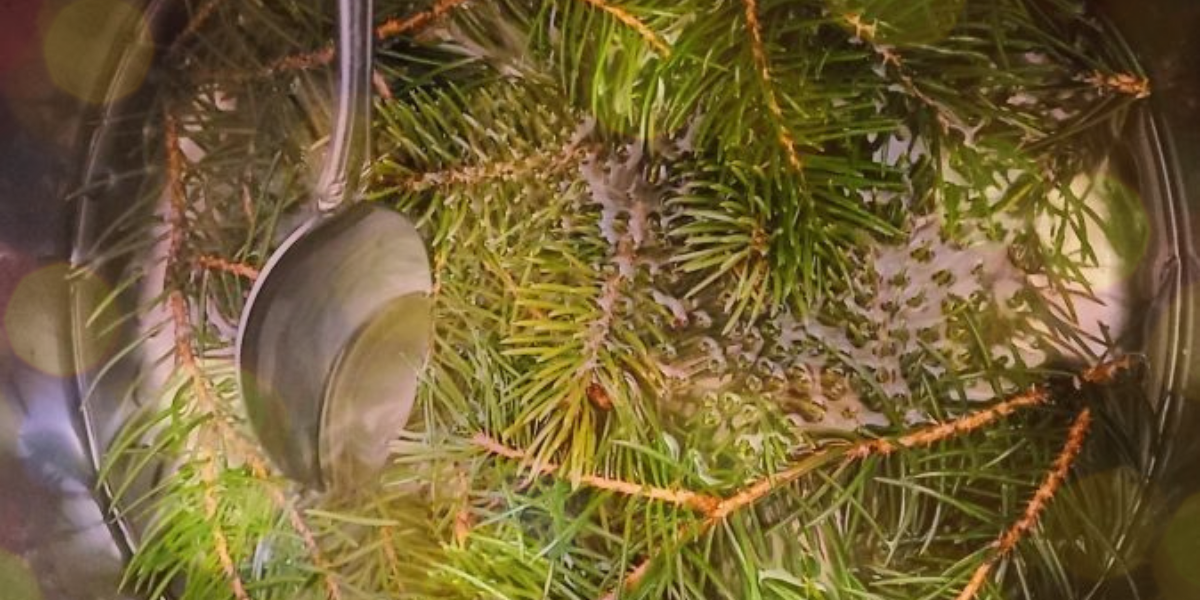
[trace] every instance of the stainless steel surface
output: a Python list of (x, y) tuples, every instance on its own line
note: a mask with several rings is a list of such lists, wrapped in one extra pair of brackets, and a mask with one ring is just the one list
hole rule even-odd
[[(402, 428), (411, 407), (430, 332), (428, 295), (431, 276), (422, 240), (410, 223), (399, 214), (366, 204), (357, 204), (299, 231), (283, 245), (255, 289), (241, 329), (243, 336), (239, 344), (240, 372), (248, 416), (266, 452), (287, 476), (318, 489), (332, 483), (359, 481), (374, 468), (382, 467), (386, 443)], [(399, 335), (383, 345), (375, 341), (381, 330)]]

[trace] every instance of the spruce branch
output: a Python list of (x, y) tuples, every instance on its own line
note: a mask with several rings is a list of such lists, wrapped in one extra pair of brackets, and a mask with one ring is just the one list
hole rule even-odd
[(382, 549), (391, 575), (397, 580), (401, 580), (400, 559), (396, 553), (394, 535), (393, 533), (395, 528), (393, 525), (386, 525), (380, 528), (380, 535), (382, 539)]
[(176, 36), (168, 50), (168, 56), (174, 56), (184, 47), (186, 42), (190, 41), (208, 22), (216, 11), (225, 0), (206, 0), (195, 13), (190, 16), (187, 24), (177, 37)]
[(212, 393), (209, 380), (201, 368), (194, 349), (195, 338), (188, 300), (182, 285), (185, 280), (187, 259), (183, 256), (187, 248), (186, 236), (189, 229), (186, 214), (188, 203), (183, 182), (185, 160), (180, 145), (177, 120), (169, 107), (164, 113), (164, 140), (167, 165), (166, 172), (170, 211), (167, 220), (169, 242), (164, 283), (170, 317), (174, 328), (174, 356), (177, 366), (183, 371), (197, 399), (219, 429), (223, 445), (235, 444), (249, 456), (256, 456), (255, 446), (231, 426), (227, 412)]
[(284, 497), (282, 491), (276, 486), (272, 486), (268, 490), (274, 503), (278, 506), (284, 507), (285, 513), (291, 526), (299, 535), (316, 571), (320, 573), (326, 592), (326, 600), (341, 600), (342, 594), (337, 575), (330, 567), (316, 539), (315, 535), (295, 506)]
[[(286, 515), (290, 524), (300, 537), (310, 556), (313, 565), (322, 576), (329, 600), (341, 600), (341, 592), (334, 575), (327, 565), (313, 532), (270, 474), (266, 461), (254, 443), (229, 423), (229, 416), (209, 389), (210, 381), (200, 367), (193, 347), (194, 337), (187, 297), (180, 288), (168, 291), (168, 303), (175, 330), (175, 358), (191, 385), (194, 395), (212, 416), (205, 423), (215, 423), (224, 447), (236, 446), (253, 476), (265, 484), (267, 492), (275, 507)], [(167, 160), (167, 187), (169, 191), (171, 212), (168, 217), (169, 242), (166, 285), (184, 281), (182, 272), (173, 277), (188, 262), (183, 255), (188, 247), (186, 213), (188, 202), (183, 181), (186, 161), (181, 150), (177, 119), (169, 107), (164, 113), (164, 138)], [(245, 586), (233, 567), (227, 541), (217, 521), (212, 520), (217, 552), (223, 571), (234, 574), (231, 585), (238, 600), (246, 600)], [(209, 450), (203, 447), (199, 450), (205, 463), (201, 468), (205, 510), (210, 519), (215, 515), (218, 499), (214, 489), (216, 468)], [(250, 278), (259, 275), (254, 268), (200, 255), (195, 262), (223, 269)]]
[(537, 151), (507, 159), (460, 165), (438, 171), (428, 171), (406, 177), (398, 176), (387, 176), (379, 178), (381, 183), (390, 187), (386, 189), (409, 193), (417, 193), (436, 188), (455, 187), (470, 187), (497, 182), (518, 181), (534, 177), (547, 179), (562, 174), (569, 169), (577, 168), (581, 162), (598, 150), (598, 146), (581, 144), (571, 140), (558, 148)]
[(763, 39), (761, 26), (759, 21), (757, 0), (742, 0), (746, 25), (750, 39), (752, 52), (759, 76), (768, 110), (776, 122), (778, 141), (785, 152), (789, 165), (798, 172), (802, 171), (802, 162), (796, 147), (796, 142), (793, 135), (786, 125), (782, 109), (773, 84), (770, 64)]
[(610, 15), (625, 25), (633, 29), (663, 57), (666, 58), (670, 56), (670, 48), (663, 39), (648, 26), (626, 10), (622, 8), (604, 0), (582, 0), (585, 2)]
[[(1048, 388), (1036, 387), (1028, 391), (1009, 398), (987, 409), (967, 414), (952, 421), (919, 429), (891, 440), (884, 439), (870, 440), (855, 443), (830, 445), (806, 455), (781, 472), (767, 476), (710, 506), (705, 519), (699, 527), (685, 527), (677, 543), (682, 544), (697, 538), (735, 513), (754, 505), (774, 492), (812, 473), (816, 469), (841, 457), (843, 464), (873, 456), (887, 456), (899, 450), (926, 447), (978, 431), (1018, 411), (1042, 405), (1051, 400)], [(1037, 518), (1063, 481), (1081, 448), (1092, 416), (1086, 408), (1077, 418), (1069, 433), (1062, 453), (1029, 504), (1023, 517), (999, 539), (1000, 555), (1009, 553), (1023, 535), (1036, 524)], [(1136, 364), (1131, 357), (1121, 357), (1085, 369), (1079, 376), (1080, 380), (1095, 384), (1108, 382)], [(644, 578), (644, 573), (657, 555), (651, 555), (624, 577), (626, 590), (631, 589)], [(977, 572), (972, 581), (979, 580), (978, 587), (990, 572), (991, 564), (1000, 558), (994, 558)], [(960, 596), (960, 600), (967, 600), (974, 596), (975, 590), (968, 596)], [(611, 591), (604, 598), (615, 597)]]
[(375, 28), (375, 37), (381, 41), (418, 31), (428, 26), (438, 19), (448, 14), (453, 10), (470, 0), (437, 0), (431, 9), (403, 18), (391, 18)]
[[(418, 32), (432, 24), (469, 0), (438, 0), (431, 9), (402, 18), (390, 18), (375, 28), (375, 37), (382, 41)], [(308, 70), (330, 64), (335, 56), (334, 44), (330, 43), (321, 48), (304, 53), (285, 56), (274, 60), (258, 73), (258, 77), (269, 77), (290, 72)], [(384, 97), (390, 96), (390, 91), (386, 94), (380, 94)]]
[(1013, 552), (1026, 535), (1036, 527), (1040, 517), (1066, 479), (1075, 461), (1082, 449), (1092, 422), (1091, 410), (1085, 407), (1077, 415), (1068, 433), (1062, 450), (1042, 483), (1027, 504), (1021, 517), (999, 536), (990, 555), (973, 573), (968, 583), (957, 597), (957, 600), (974, 600), (985, 584), (993, 568)]
[[(285, 56), (277, 59), (270, 63), (257, 74), (258, 77), (269, 77), (290, 72), (308, 70), (327, 65), (331, 63), (335, 55), (333, 44), (328, 44), (322, 48), (304, 53)], [(220, 76), (212, 78), (220, 81)]]
[[(176, 118), (169, 108), (164, 110), (163, 120), (164, 128), (164, 139), (166, 158), (166, 173), (170, 212), (167, 221), (169, 242), (166, 269), (169, 277), (176, 277), (179, 263), (181, 259), (187, 227), (187, 200), (183, 180), (184, 156), (180, 146), (179, 128)], [(177, 328), (181, 325), (177, 322)]]
[[(711, 514), (719, 503), (718, 499), (709, 495), (681, 489), (663, 488), (587, 474), (571, 478), (580, 483), (599, 490), (612, 492), (628, 496), (642, 498), (687, 507), (705, 514)], [(472, 443), (492, 454), (518, 461), (527, 461), (530, 457), (524, 452), (504, 445), (483, 433), (479, 433), (472, 437)], [(552, 463), (536, 463), (533, 468), (541, 475), (550, 475), (559, 470), (558, 466)]]
[(218, 502), (216, 492), (217, 473), (216, 460), (210, 453), (204, 450), (202, 458), (201, 477), (204, 489), (203, 494), (204, 512), (212, 527), (214, 539), (214, 549), (222, 570), (229, 581), (236, 600), (250, 600), (243, 581), (235, 565), (230, 553), (228, 540), (223, 531), (218, 514)]
[[(168, 277), (160, 299), (177, 334), (170, 406), (130, 426), (110, 448), (123, 499), (148, 455), (180, 456), (183, 468), (133, 505), (161, 518), (129, 577), (160, 585), (164, 574), (181, 573), (194, 597), (237, 597), (231, 567), (252, 597), (494, 597), (614, 597), (629, 589), (658, 597), (801, 597), (832, 588), (845, 595), (898, 598), (937, 595), (961, 584), (959, 548), (993, 541), (1002, 510), (1038, 485), (1059, 445), (1057, 416), (1034, 408), (1052, 403), (1035, 357), (1082, 346), (1076, 307), (1037, 304), (1075, 293), (1095, 252), (1073, 252), (1022, 227), (1030, 213), (1081, 231), (1091, 208), (1081, 193), (1050, 207), (1042, 200), (1104, 157), (1107, 132), (1143, 89), (1136, 65), (1105, 54), (1103, 40), (1060, 35), (1080, 21), (1071, 1), (969, 3), (952, 34), (930, 43), (887, 45), (899, 29), (888, 19), (838, 11), (821, 1), (652, 4), (635, 0), (508, 1), (480, 3), (429, 35), (379, 44), (377, 154), (369, 196), (410, 216), (432, 248), (436, 337), (414, 416), (370, 509), (347, 503), (305, 511), (242, 438), (232, 390), (218, 365), (248, 285), (307, 195), (306, 176), (320, 144), (322, 94), (258, 78), (284, 48), (307, 49), (288, 70), (326, 65), (329, 14), (300, 4), (236, 4), (217, 0), (196, 9), (177, 62), (190, 68), (170, 93), (194, 94), (167, 126), (167, 188)], [(466, 3), (438, 0), (427, 10), (384, 22), (385, 36), (416, 35)], [(1105, 363), (1080, 373), (1081, 382), (1103, 382), (1129, 366)], [(925, 218), (936, 233), (928, 248), (900, 242)], [(962, 262), (979, 267), (979, 274), (951, 267), (944, 287), (932, 271)], [(980, 409), (964, 399), (999, 398), (1012, 389), (1029, 390)], [(838, 393), (817, 372), (836, 371), (850, 383)], [(413, 530), (439, 548), (424, 554), (409, 545)], [(390, 500), (419, 496), (420, 510), (405, 512)], [(414, 2), (383, 4), (384, 15), (409, 13)], [(196, 438), (234, 452), (200, 454)], [(1022, 234), (1045, 256), (1018, 254)], [(627, 163), (602, 148), (645, 152)], [(899, 327), (908, 314), (944, 322)], [(1020, 410), (1034, 415), (1011, 427), (1000, 422)], [(141, 241), (117, 232), (123, 252)], [(1022, 285), (1049, 270), (1048, 285)], [(964, 239), (962, 253), (940, 241)], [(205, 67), (222, 80), (197, 79)]]
[(1110, 91), (1128, 95), (1138, 99), (1143, 99), (1151, 96), (1151, 88), (1149, 78), (1129, 73), (1104, 73), (1100, 71), (1094, 71), (1085, 79), (1098, 89)]

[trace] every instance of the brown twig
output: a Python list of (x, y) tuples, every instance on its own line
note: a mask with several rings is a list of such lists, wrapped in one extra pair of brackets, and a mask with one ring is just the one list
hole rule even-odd
[(1036, 388), (984, 410), (969, 414), (952, 421), (924, 428), (893, 440), (883, 439), (863, 441), (848, 447), (842, 446), (828, 447), (805, 456), (803, 461), (781, 472), (762, 478), (733, 495), (721, 501), (717, 510), (709, 515), (711, 519), (718, 520), (757, 502), (777, 489), (793, 482), (811, 471), (810, 461), (833, 452), (843, 452), (847, 461), (862, 459), (874, 455), (886, 456), (898, 450), (926, 446), (972, 432), (997, 421), (1021, 409), (1035, 406), (1048, 400), (1048, 395), (1044, 390)]
[(269, 488), (274, 503), (285, 511), (292, 527), (300, 536), (313, 564), (314, 568), (321, 573), (327, 591), (327, 600), (341, 600), (341, 592), (334, 575), (329, 568), (314, 534), (293, 504), (287, 501), (282, 492), (276, 485)]
[(778, 125), (778, 141), (785, 151), (787, 159), (792, 168), (798, 171), (802, 168), (802, 161), (796, 148), (796, 143), (792, 134), (785, 124), (783, 112), (774, 88), (769, 62), (762, 37), (761, 28), (757, 13), (757, 0), (743, 0), (745, 12), (745, 17), (751, 40), (751, 49), (763, 86), (768, 110), (776, 120)]
[(585, 2), (611, 15), (619, 21), (634, 30), (663, 57), (669, 57), (670, 49), (663, 39), (633, 15), (620, 7), (609, 4), (603, 0), (582, 0)]
[[(719, 500), (712, 496), (685, 490), (662, 488), (592, 475), (582, 475), (577, 479), (580, 483), (596, 489), (637, 497), (660, 501), (690, 508), (706, 514), (712, 511)], [(474, 444), (492, 454), (519, 461), (524, 461), (528, 457), (524, 452), (504, 445), (483, 433), (478, 433), (471, 439)], [(550, 475), (560, 468), (553, 464), (543, 463), (535, 467), (539, 475)]]
[(470, 186), (492, 181), (509, 181), (536, 173), (541, 178), (558, 174), (569, 168), (577, 166), (596, 147), (569, 142), (554, 151), (543, 151), (509, 160), (457, 166), (440, 171), (423, 173), (415, 177), (392, 180), (392, 185), (409, 192), (419, 192), (439, 187), (458, 186)]
[[(632, 569), (625, 575), (621, 585), (625, 590), (631, 590), (637, 587), (648, 571), (652, 562), (653, 556), (643, 559)], [(600, 600), (615, 600), (616, 596), (617, 590), (613, 589), (600, 598)]]
[(1123, 372), (1130, 370), (1135, 367), (1138, 361), (1135, 357), (1127, 355), (1100, 364), (1086, 370), (1081, 374), (1080, 379), (1085, 382), (1095, 384), (1100, 384), (1107, 383), (1112, 381)]
[(468, 507), (464, 506), (457, 511), (455, 515), (454, 528), (454, 539), (456, 543), (460, 545), (464, 544), (470, 535), (475, 520)]
[[(469, 0), (439, 0), (431, 9), (407, 17), (389, 19), (375, 29), (376, 39), (384, 40), (420, 30)], [(331, 63), (335, 55), (334, 45), (330, 44), (316, 50), (282, 57), (274, 61), (259, 72), (259, 76), (269, 76), (292, 71), (311, 69)]]
[(1138, 99), (1143, 99), (1151, 96), (1151, 86), (1148, 78), (1128, 73), (1118, 73), (1106, 74), (1099, 71), (1095, 71), (1085, 79), (1098, 89), (1112, 91), (1132, 96)]
[(372, 69), (372, 85), (379, 97), (386, 101), (390, 101), (394, 99), (392, 92), (383, 75), (378, 69)]
[(292, 71), (307, 70), (331, 63), (335, 55), (335, 51), (332, 43), (321, 48), (309, 52), (281, 57), (270, 63), (257, 74), (261, 77), (265, 77)]
[(864, 41), (869, 42), (873, 42), (877, 33), (877, 23), (869, 23), (865, 22), (860, 14), (851, 12), (844, 15), (843, 18), (850, 26), (854, 28), (855, 36)]
[[(951, 422), (930, 426), (892, 440), (871, 440), (848, 446), (832, 446), (810, 453), (784, 471), (762, 478), (703, 511), (707, 517), (700, 527), (689, 530), (688, 535), (699, 536), (733, 513), (756, 503), (784, 485), (794, 482), (812, 471), (812, 460), (841, 452), (847, 462), (875, 455), (885, 456), (899, 450), (926, 446), (978, 430), (1019, 410), (1040, 405), (1050, 400), (1046, 388), (1038, 387), (1012, 397), (990, 408), (963, 416)], [(1053, 469), (1028, 506), (1024, 517), (997, 542), (1001, 548), (1014, 546), (1022, 535), (1035, 524), (1038, 516), (1060, 485), (1082, 446), (1090, 420), (1090, 411), (1085, 410), (1076, 420), (1068, 436), (1068, 440)], [(1123, 357), (1083, 370), (1079, 379), (1089, 383), (1107, 383), (1137, 363), (1131, 357)], [(655, 555), (651, 555), (626, 576), (624, 587), (631, 590), (642, 577)], [(982, 567), (973, 579), (985, 579), (992, 566)], [(611, 600), (616, 592), (610, 591), (601, 600)], [(960, 596), (960, 600), (971, 598)]]
[(1092, 420), (1090, 409), (1084, 408), (1077, 416), (1069, 431), (1063, 448), (1044, 480), (1027, 504), (1022, 516), (1000, 535), (994, 544), (995, 550), (975, 571), (968, 583), (957, 597), (957, 600), (973, 600), (985, 584), (994, 566), (1009, 555), (1019, 543), (1036, 525), (1042, 513), (1054, 497), (1069, 473), (1085, 442)]
[(234, 596), (238, 600), (250, 600), (243, 581), (238, 572), (230, 554), (228, 539), (221, 527), (215, 490), (217, 477), (215, 459), (206, 453), (205, 462), (201, 472), (204, 489), (203, 497), (205, 516), (212, 528), (214, 548), (217, 558), (223, 572), (230, 583)]
[(183, 171), (184, 157), (180, 146), (177, 119), (168, 111), (164, 111), (164, 139), (166, 158), (166, 173), (170, 212), (167, 219), (167, 225), (169, 230), (167, 264), (168, 277), (172, 276), (182, 251), (186, 226), (186, 193), (183, 182)]
[[(254, 446), (228, 422), (228, 417), (217, 399), (212, 393), (192, 347), (194, 336), (187, 300), (182, 290), (177, 287), (169, 291), (167, 302), (174, 328), (176, 362), (184, 370), (199, 401), (213, 418), (205, 423), (214, 423), (224, 443), (237, 445), (254, 476), (267, 483), (269, 493), (275, 506), (286, 513), (292, 526), (302, 538), (315, 567), (323, 573), (329, 600), (341, 600), (340, 590), (330, 574), (314, 535), (294, 506), (286, 499), (276, 483), (271, 480), (265, 460)], [(177, 121), (169, 110), (164, 113), (164, 132), (167, 167), (166, 172), (170, 211), (167, 220), (169, 241), (166, 285), (173, 285), (176, 280), (171, 275), (179, 270), (184, 263), (182, 255), (186, 239), (186, 191), (182, 182), (184, 159), (179, 143)], [(215, 539), (217, 554), (227, 575), (232, 573), (231, 585), (238, 600), (248, 600), (244, 587), (233, 565), (226, 540), (218, 527)], [(210, 519), (214, 518), (217, 506), (217, 496), (210, 486), (206, 491), (206, 512)], [(210, 456), (204, 473), (216, 482), (215, 463)], [(224, 564), (228, 560), (229, 568)]]
[(383, 40), (421, 29), (448, 13), (455, 8), (467, 2), (469, 0), (438, 0), (431, 9), (403, 18), (394, 18), (388, 20), (376, 28), (375, 35), (379, 40)]
[(229, 273), (252, 281), (257, 279), (260, 275), (260, 271), (254, 267), (244, 263), (235, 262), (219, 257), (207, 255), (203, 255), (196, 258), (196, 264), (201, 268), (208, 270)]
[(400, 578), (399, 558), (394, 547), (394, 539), (392, 533), (393, 525), (384, 525), (380, 529), (381, 542), (386, 561), (393, 577), (399, 580)]

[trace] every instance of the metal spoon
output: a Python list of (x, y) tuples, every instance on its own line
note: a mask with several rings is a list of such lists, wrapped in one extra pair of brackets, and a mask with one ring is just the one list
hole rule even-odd
[(292, 234), (269, 259), (247, 300), (238, 334), (239, 382), (252, 426), (270, 459), (289, 477), (314, 489), (346, 489), (369, 480), (385, 463), (388, 443), (406, 423), (429, 345), (431, 275), (425, 247), (414, 227), (402, 215), (358, 201), (360, 173), (369, 153), (372, 11), (371, 0), (338, 0), (337, 75), (334, 122), (328, 154), (315, 191), (319, 216)]

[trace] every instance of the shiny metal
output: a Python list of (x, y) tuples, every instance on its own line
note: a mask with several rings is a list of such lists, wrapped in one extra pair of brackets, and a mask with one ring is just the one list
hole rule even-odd
[(384, 464), (387, 442), (405, 425), (415, 395), (418, 375), (426, 357), (429, 336), (431, 275), (426, 251), (418, 233), (404, 217), (383, 208), (355, 202), (359, 178), (369, 151), (372, 21), (370, 0), (339, 0), (338, 71), (333, 132), (314, 198), (321, 215), (292, 234), (271, 257), (248, 298), (239, 329), (237, 348), (240, 384), (250, 421), (267, 454), (287, 476), (315, 489), (343, 489), (365, 481)]
[(425, 358), (429, 329), (430, 272), (423, 243), (412, 225), (399, 214), (365, 204), (358, 204), (298, 231), (281, 247), (255, 287), (242, 324), (238, 350), (242, 388), (250, 421), (267, 453), (286, 475), (311, 487), (359, 481), (383, 463), (385, 444), (402, 428), (412, 404), (418, 372)]

